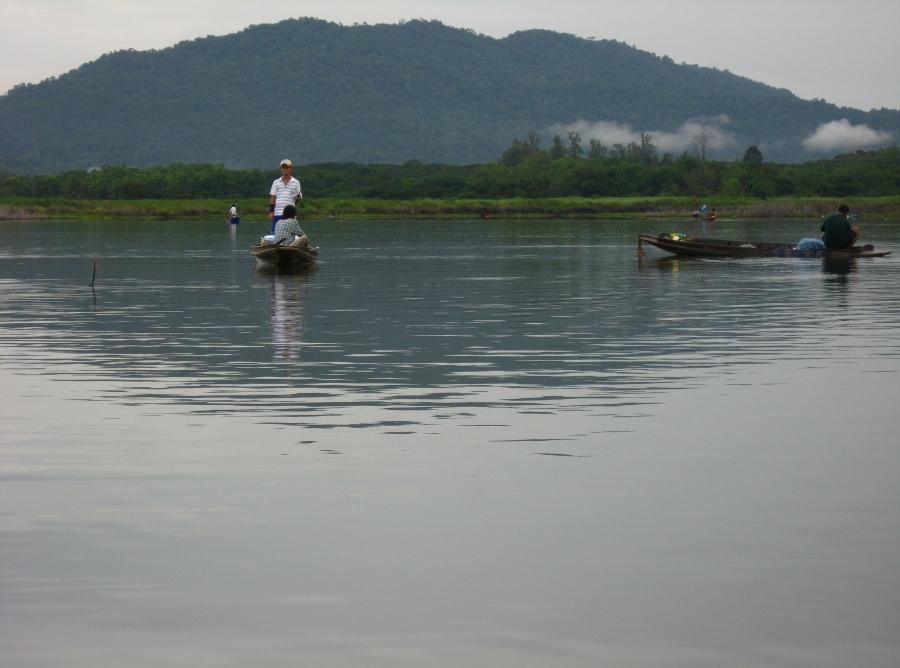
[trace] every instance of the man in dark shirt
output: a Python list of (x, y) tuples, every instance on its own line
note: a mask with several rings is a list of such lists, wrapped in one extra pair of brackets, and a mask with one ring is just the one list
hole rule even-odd
[(851, 226), (849, 222), (849, 216), (850, 210), (847, 205), (841, 204), (838, 208), (837, 212), (826, 217), (821, 227), (822, 234), (822, 240), (825, 244), (826, 248), (833, 249), (849, 248), (854, 245), (858, 238), (860, 231), (857, 226)]

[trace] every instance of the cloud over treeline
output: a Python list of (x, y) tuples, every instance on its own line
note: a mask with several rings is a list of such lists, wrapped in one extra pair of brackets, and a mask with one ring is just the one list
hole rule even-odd
[(853, 126), (847, 118), (822, 124), (807, 138), (803, 142), (804, 147), (810, 151), (821, 152), (827, 152), (837, 150), (849, 150), (879, 145), (890, 141), (893, 136), (889, 133), (875, 130), (864, 124)]
[[(671, 132), (656, 130), (643, 132), (652, 136), (652, 142), (661, 153), (680, 153), (694, 147), (701, 137), (705, 138), (707, 149), (721, 149), (734, 144), (733, 136), (723, 127), (730, 122), (727, 116), (721, 115), (713, 118), (688, 120), (679, 127), (677, 131)], [(614, 121), (601, 121), (591, 122), (584, 120), (579, 120), (569, 124), (557, 124), (549, 128), (549, 133), (565, 135), (569, 132), (576, 132), (585, 143), (593, 138), (608, 146), (619, 144), (626, 146), (631, 143), (640, 143), (641, 132), (626, 124), (620, 124)]]

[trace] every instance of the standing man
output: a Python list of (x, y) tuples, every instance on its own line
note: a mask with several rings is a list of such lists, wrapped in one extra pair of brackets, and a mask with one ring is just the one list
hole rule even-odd
[(301, 185), (299, 181), (291, 175), (292, 163), (290, 159), (285, 159), (280, 162), (281, 176), (273, 182), (270, 192), (269, 216), (272, 223), (272, 235), (274, 232), (276, 223), (281, 219), (285, 206), (294, 204), (302, 198)]
[(838, 208), (837, 212), (826, 217), (821, 227), (821, 231), (823, 232), (822, 239), (827, 249), (839, 249), (852, 247), (858, 239), (860, 232), (859, 227), (850, 225), (849, 220), (850, 208), (845, 204), (841, 204)]

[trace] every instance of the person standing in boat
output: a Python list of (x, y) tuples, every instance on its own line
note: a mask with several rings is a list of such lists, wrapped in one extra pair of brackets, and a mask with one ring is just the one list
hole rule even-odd
[(849, 207), (845, 204), (841, 204), (838, 208), (837, 212), (826, 217), (821, 227), (821, 231), (823, 232), (822, 239), (827, 249), (837, 249), (850, 248), (855, 244), (859, 237), (860, 231), (858, 226), (851, 226), (849, 221), (850, 211)]
[(237, 212), (236, 205), (232, 205), (229, 212), (229, 222), (232, 224), (239, 224), (240, 220)]
[(270, 192), (269, 216), (272, 223), (272, 231), (274, 235), (277, 222), (282, 218), (284, 208), (288, 205), (295, 205), (298, 200), (302, 199), (301, 183), (291, 175), (292, 163), (290, 159), (285, 159), (280, 162), (281, 176), (273, 182)]
[(275, 226), (274, 233), (274, 238), (276, 245), (283, 245), (301, 247), (308, 247), (308, 237), (300, 227), (296, 219), (297, 209), (293, 204), (289, 204), (284, 207), (281, 216)]

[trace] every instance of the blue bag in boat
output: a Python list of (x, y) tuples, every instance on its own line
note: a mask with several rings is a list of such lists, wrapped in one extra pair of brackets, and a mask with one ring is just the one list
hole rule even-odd
[(819, 239), (811, 238), (802, 238), (795, 248), (798, 250), (814, 250), (825, 249), (826, 247), (823, 241)]

